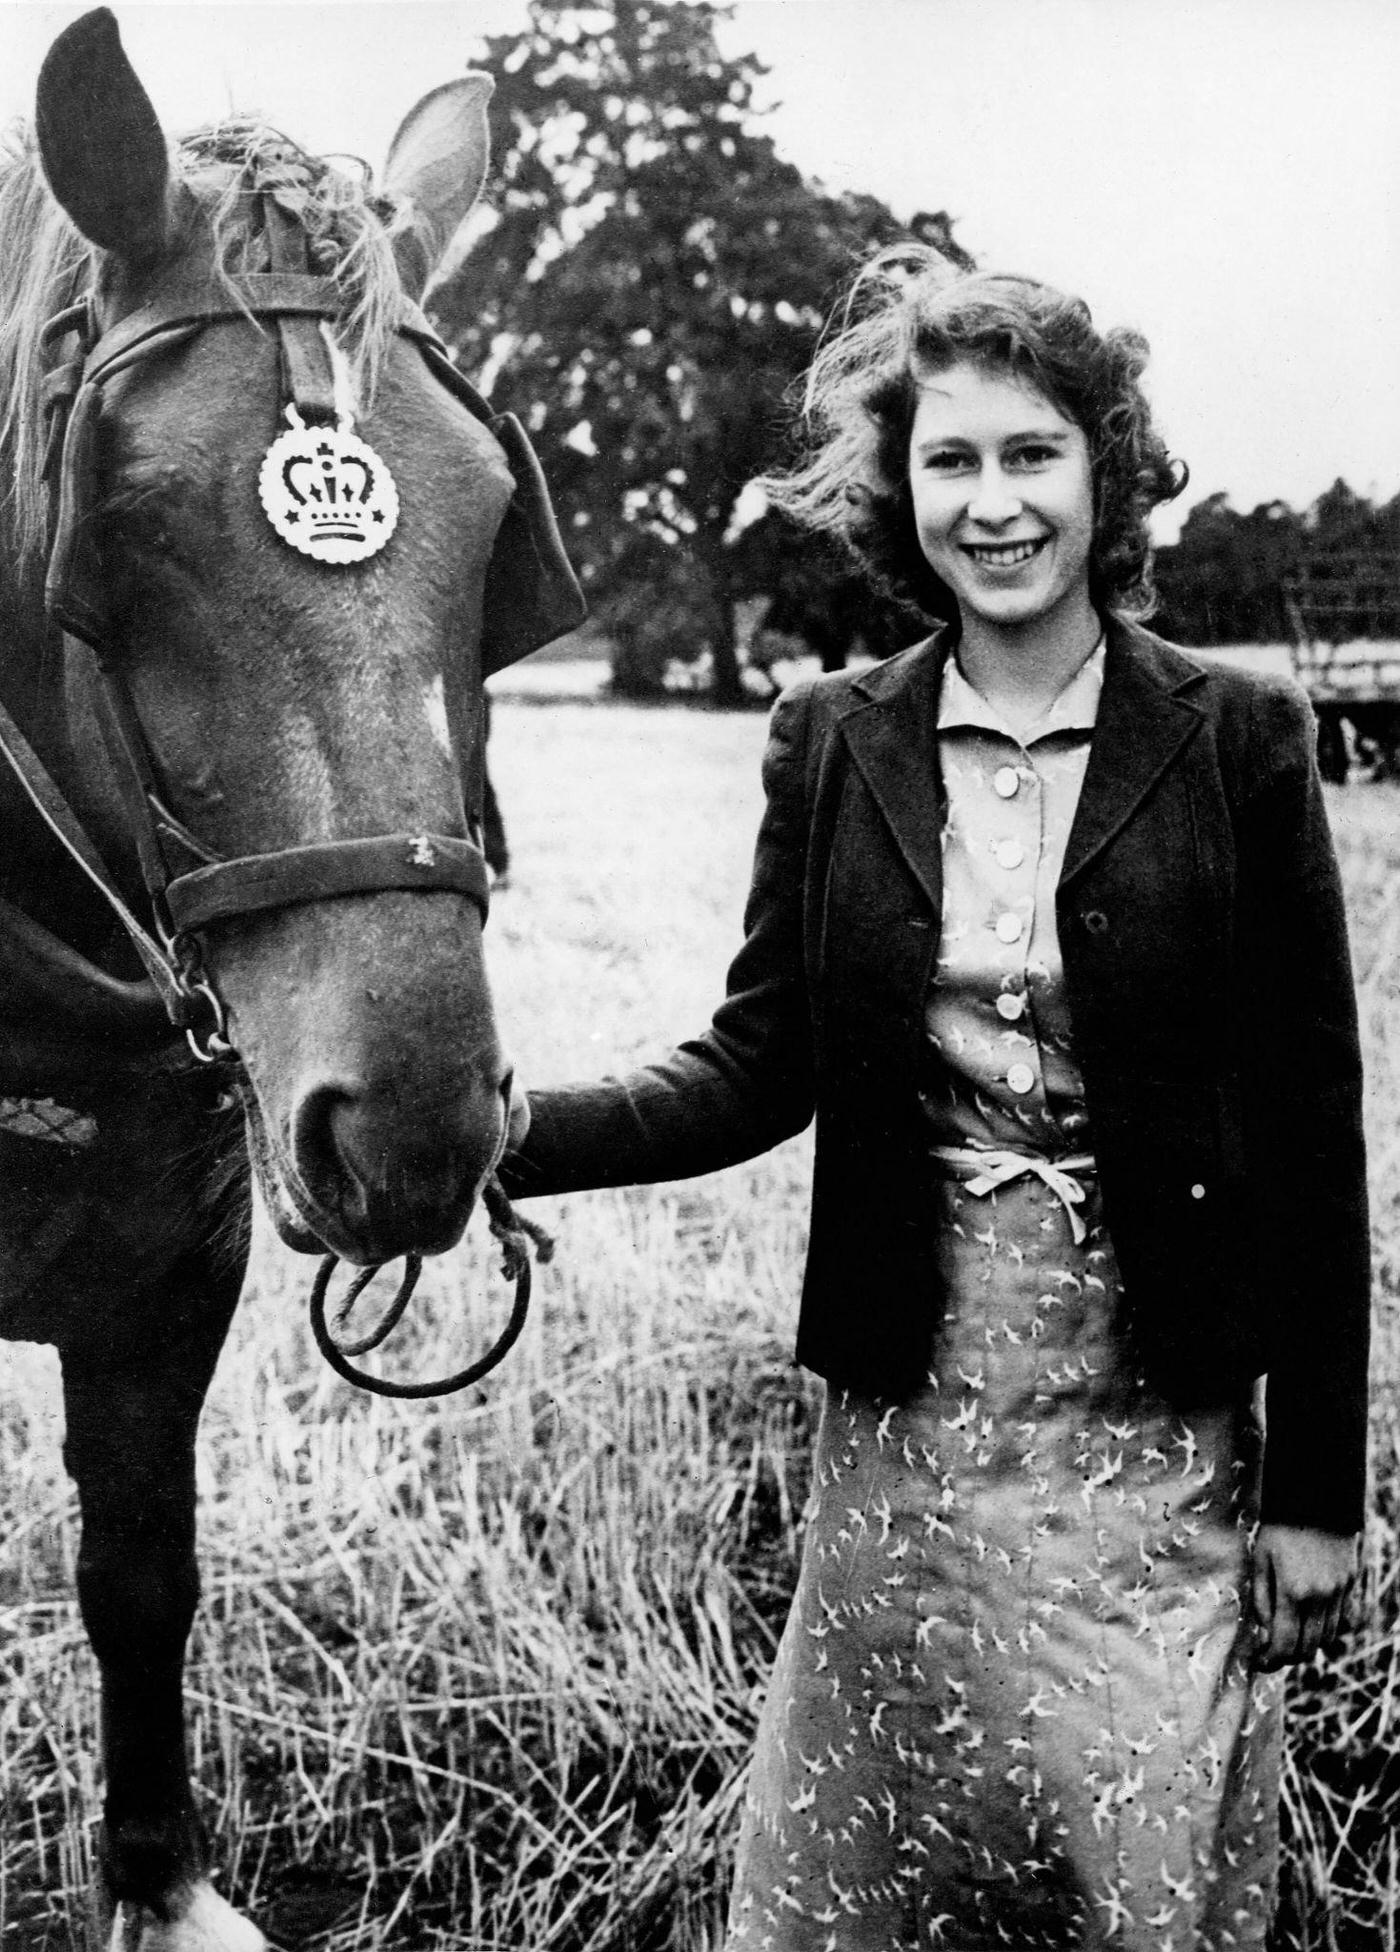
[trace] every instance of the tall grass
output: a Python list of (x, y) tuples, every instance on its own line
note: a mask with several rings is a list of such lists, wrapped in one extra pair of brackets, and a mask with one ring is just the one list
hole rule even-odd
[(1367, 1106), (1376, 1295), (1372, 1430), (1373, 1498), (1355, 1628), (1340, 1656), (1293, 1675), (1284, 1791), (1285, 1897), (1276, 1942), (1306, 1952), (1395, 1952), (1400, 1945), (1400, 796), (1394, 787), (1358, 786), (1332, 792), (1333, 821), (1346, 878), (1368, 1079)]
[[(503, 1369), (466, 1397), (435, 1405), (392, 1405), (354, 1395), (321, 1368), (304, 1325), (307, 1266), (266, 1241), (206, 1413), (200, 1468), (205, 1596), (189, 1664), (194, 1757), (221, 1883), (287, 1947), (436, 1947), (448, 1952), (713, 1952), (757, 1702), (795, 1575), (815, 1389), (788, 1361), (806, 1217), (807, 1140), (708, 1181), (535, 1203), (561, 1243), (526, 1335)], [(497, 710), (493, 755), (518, 867), (490, 925), (499, 1010), (526, 1079), (590, 1075), (662, 1048), (706, 1022), (737, 934), (758, 802), (758, 717), (508, 704)], [(1371, 1069), (1381, 1332), (1376, 1414), (1377, 1496), (1359, 1624), (1341, 1659), (1296, 1679), (1286, 1802), (1290, 1844), (1280, 1947), (1396, 1947), (1395, 1752), (1400, 1749), (1400, 1423), (1395, 1299), (1400, 1290), (1400, 1012), (1400, 844), (1389, 841), (1400, 797), (1360, 786), (1335, 797), (1352, 903)], [(46, 1351), (11, 1351), (0, 1439), (0, 1946), (76, 1944), (97, 1811), (93, 1675), (72, 1605), (73, 1505), (56, 1453), (62, 1413)], [(472, 1245), (439, 1266), (393, 1357), (405, 1371), (441, 1370), (487, 1339), (507, 1300), (487, 1254)]]

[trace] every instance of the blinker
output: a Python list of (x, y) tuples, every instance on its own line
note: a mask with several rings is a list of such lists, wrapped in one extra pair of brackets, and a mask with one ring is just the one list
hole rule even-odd
[(543, 472), (524, 428), (514, 414), (493, 415), (487, 401), (456, 366), (434, 334), (418, 338), (420, 350), (433, 375), (500, 441), (515, 482), (515, 493), (498, 530), (485, 580), (481, 642), (481, 676), (488, 677), (579, 626), (587, 615), (587, 605), (562, 540)]
[(99, 399), (98, 387), (92, 382), (83, 383), (73, 404), (62, 448), (55, 524), (45, 583), (45, 604), (53, 622), (99, 650), (109, 633), (104, 583), (91, 516), (96, 474), (96, 422)]
[(505, 668), (583, 623), (588, 608), (561, 538), (542, 469), (524, 429), (513, 414), (506, 413), (490, 421), (490, 429), (503, 446), (517, 487), (498, 531), (485, 581), (481, 650), (483, 678)]
[[(97, 497), (97, 427), (102, 385), (138, 358), (175, 347), (201, 330), (202, 319), (163, 319), (93, 370), (92, 376), (80, 378), (80, 364), (63, 369), (60, 377), (72, 374), (72, 379), (48, 398), (47, 407), (52, 416), (45, 470), (55, 510), (45, 583), (45, 606), (51, 621), (102, 653), (112, 634), (106, 587), (94, 520)], [(51, 330), (83, 332), (92, 330), (89, 309), (74, 307), (51, 322)]]

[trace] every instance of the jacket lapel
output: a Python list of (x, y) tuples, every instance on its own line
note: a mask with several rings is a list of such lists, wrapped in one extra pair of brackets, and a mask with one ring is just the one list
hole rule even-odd
[(1203, 715), (1185, 694), (1202, 681), (1203, 673), (1188, 659), (1141, 628), (1111, 618), (1107, 628), (1108, 641), (1103, 690), (1083, 786), (1068, 844), (1060, 884), (1062, 888), (1078, 875), (1128, 822), (1152, 787), (1203, 723)]
[(903, 859), (923, 889), (935, 915), (941, 914), (943, 793), (937, 741), (937, 711), (945, 649), (939, 635), (886, 664), (874, 667), (857, 683), (856, 692), (861, 702), (842, 720), (842, 731), (859, 771), (880, 808)]
[[(1110, 618), (1104, 685), (1088, 765), (1061, 877), (1062, 887), (1080, 873), (1123, 827), (1204, 720), (1188, 695), (1204, 677), (1198, 665), (1140, 627)], [(935, 915), (941, 914), (944, 799), (937, 741), (937, 709), (947, 637), (940, 632), (901, 656), (873, 668), (855, 685), (857, 703), (842, 721), (842, 732), (858, 769), (879, 806), (904, 861), (921, 886)]]

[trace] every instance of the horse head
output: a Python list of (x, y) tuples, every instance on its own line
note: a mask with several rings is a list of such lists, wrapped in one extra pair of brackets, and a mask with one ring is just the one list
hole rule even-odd
[[(457, 377), (415, 303), (477, 197), (486, 171), (488, 78), (469, 74), (426, 96), (400, 126), (378, 194), (258, 126), (229, 124), (170, 149), (105, 9), (60, 35), (41, 73), (35, 126), (51, 192), (87, 246), (88, 291), (50, 337), (78, 345), (50, 388), (70, 393), (48, 582), (49, 612), (68, 633), (67, 707), (72, 797), (133, 904), (150, 893), (187, 996), (210, 997), (241, 1063), (253, 1154), (270, 1211), (286, 1242), (364, 1263), (452, 1245), (503, 1145), (510, 1083), (482, 961), (487, 882), (478, 847), (482, 677), (578, 620), (579, 603), (524, 436)], [(319, 551), (293, 526), (320, 519)]]

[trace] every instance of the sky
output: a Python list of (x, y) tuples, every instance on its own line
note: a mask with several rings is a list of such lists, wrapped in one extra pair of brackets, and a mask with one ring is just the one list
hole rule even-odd
[[(1154, 346), (1149, 384), (1167, 439), (1193, 470), (1177, 512), (1221, 489), (1242, 509), (1276, 495), (1303, 506), (1340, 474), (1366, 494), (1400, 491), (1400, 8), (1391, 0), (738, 0), (722, 34), (726, 53), (753, 52), (771, 71), (759, 89), (779, 151), (832, 188), (872, 191), (903, 216), (946, 207), (964, 244), (989, 267), (1030, 272), (1082, 294), (1101, 322), (1137, 325)], [(355, 152), (379, 166), (398, 121), (418, 96), (480, 55), (478, 36), (519, 26), (524, 0), (299, 0), (121, 5), (123, 39), (167, 127), (177, 131), (235, 109), (258, 109), (312, 149)], [(0, 120), (30, 112), (34, 77), (48, 40), (83, 7), (40, 0), (0, 0)]]

